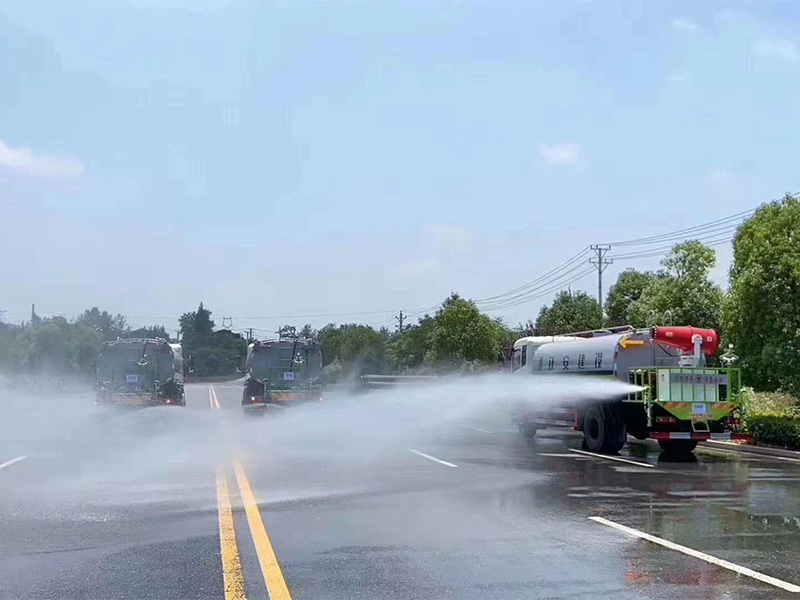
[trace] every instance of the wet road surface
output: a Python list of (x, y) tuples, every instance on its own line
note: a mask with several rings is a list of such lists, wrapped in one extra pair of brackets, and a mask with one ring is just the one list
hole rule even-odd
[(187, 385), (187, 408), (84, 412), (85, 396), (63, 398), (63, 406), (75, 406), (50, 423), (44, 406), (38, 428), (0, 426), (0, 561), (0, 598), (366, 598), (777, 598), (797, 596), (792, 584), (800, 584), (800, 463), (720, 452), (698, 452), (693, 462), (673, 462), (649, 445), (628, 445), (616, 461), (580, 453), (580, 438), (555, 430), (541, 432), (533, 442), (521, 439), (505, 418), (474, 419), (416, 439), (394, 438), (378, 431), (355, 443), (321, 434), (308, 405), (261, 418), (242, 416), (238, 384)]

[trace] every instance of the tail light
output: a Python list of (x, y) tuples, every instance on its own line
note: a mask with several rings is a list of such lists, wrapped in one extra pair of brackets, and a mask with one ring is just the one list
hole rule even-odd
[(671, 416), (658, 416), (654, 419), (656, 423), (664, 423), (673, 424), (677, 423), (677, 419), (675, 417)]

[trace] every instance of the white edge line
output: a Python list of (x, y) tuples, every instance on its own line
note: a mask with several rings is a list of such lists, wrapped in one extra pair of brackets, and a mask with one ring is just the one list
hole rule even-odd
[(0, 464), (0, 469), (10, 466), (27, 458), (26, 454), (21, 456), (17, 457)]
[(800, 593), (800, 586), (781, 580), (704, 553), (675, 543), (640, 531), (603, 518), (594, 516), (589, 519), (632, 535), (683, 553), (735, 572), (758, 580), (794, 593)]
[(413, 449), (408, 449), (409, 452), (413, 453), (422, 457), (438, 463), (452, 468), (457, 468), (458, 465), (445, 461), (439, 459), (430, 455), (423, 453)]
[(655, 465), (630, 460), (620, 457), (611, 456), (589, 452), (581, 450), (569, 448), (568, 451), (580, 454), (608, 460), (622, 462), (638, 466), (649, 468), (655, 468)]
[[(714, 445), (710, 446), (703, 445), (697, 447), (696, 451), (707, 452), (712, 452), (716, 451), (723, 452), (732, 453), (749, 457), (758, 458), (766, 460), (773, 459), (786, 461), (796, 463), (794, 464), (800, 463), (800, 458), (787, 457), (778, 455), (764, 454), (757, 452), (751, 452), (746, 450), (742, 450), (734, 447), (727, 447)], [(735, 446), (736, 444), (731, 443), (731, 446)], [(725, 444), (729, 442), (721, 442)]]

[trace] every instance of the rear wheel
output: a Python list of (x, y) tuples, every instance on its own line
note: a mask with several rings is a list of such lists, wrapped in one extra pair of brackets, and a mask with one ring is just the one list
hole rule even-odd
[(592, 405), (586, 411), (583, 417), (583, 429), (585, 444), (587, 449), (593, 452), (603, 452), (605, 448), (606, 432), (606, 423), (599, 405)]
[(583, 429), (585, 445), (590, 451), (602, 453), (617, 453), (625, 444), (627, 437), (627, 431), (625, 422), (619, 410), (613, 406), (602, 407), (599, 403), (589, 407), (583, 415)]
[(658, 440), (660, 447), (666, 452), (673, 454), (684, 454), (691, 453), (696, 448), (698, 441), (696, 440)]

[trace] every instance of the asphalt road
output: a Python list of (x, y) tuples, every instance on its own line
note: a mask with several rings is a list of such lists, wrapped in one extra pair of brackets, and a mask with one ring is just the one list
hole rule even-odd
[(95, 409), (85, 393), (31, 403), (27, 398), (6, 397), (0, 425), (0, 598), (213, 598), (217, 599), (352, 598), (777, 598), (798, 596), (791, 584), (800, 584), (800, 462), (726, 453), (698, 453), (695, 462), (669, 462), (649, 445), (628, 446), (616, 460), (580, 454), (580, 438), (553, 430), (541, 433), (533, 442), (523, 441), (501, 415), (473, 415), (418, 432), (357, 408), (367, 399), (307, 405), (258, 418), (241, 415), (239, 386), (231, 383), (187, 386), (187, 407), (126, 411)]

